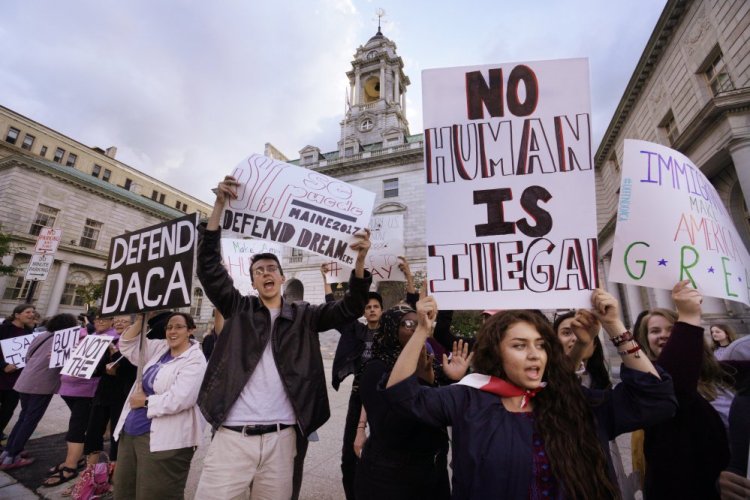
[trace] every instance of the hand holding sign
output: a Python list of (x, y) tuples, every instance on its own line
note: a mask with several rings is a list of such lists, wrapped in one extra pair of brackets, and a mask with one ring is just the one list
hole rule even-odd
[(225, 176), (224, 180), (219, 183), (216, 192), (216, 201), (223, 207), (228, 199), (237, 199), (237, 191), (240, 184), (233, 176)]
[(702, 295), (698, 290), (690, 287), (690, 280), (684, 280), (677, 283), (672, 291), (672, 298), (679, 316), (678, 320), (693, 325), (700, 326), (701, 320), (701, 305), (703, 300)]
[(362, 279), (364, 276), (365, 259), (369, 250), (371, 245), (370, 238), (370, 229), (364, 228), (353, 235), (357, 240), (349, 245), (351, 249), (356, 251), (357, 255), (355, 267), (355, 276)]

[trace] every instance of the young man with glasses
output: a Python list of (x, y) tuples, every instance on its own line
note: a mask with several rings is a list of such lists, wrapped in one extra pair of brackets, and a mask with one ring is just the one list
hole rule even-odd
[(213, 211), (199, 239), (197, 273), (208, 298), (226, 319), (226, 324), (210, 358), (198, 400), (201, 411), (216, 432), (206, 456), (196, 495), (200, 500), (233, 498), (252, 486), (252, 498), (291, 498), (293, 493), (293, 465), (295, 455), (306, 447), (306, 438), (330, 418), (318, 332), (340, 327), (363, 314), (372, 277), (364, 269), (365, 258), (370, 246), (369, 231), (363, 230), (351, 246), (357, 253), (354, 273), (349, 282), (349, 289), (342, 300), (315, 306), (301, 301), (290, 303), (282, 299), (283, 270), (277, 257), (270, 253), (254, 255), (251, 261), (252, 282), (258, 296), (245, 296), (235, 289), (231, 278), (221, 263), (220, 246), (220, 218), (227, 198), (236, 198), (239, 183), (229, 175), (219, 184)]

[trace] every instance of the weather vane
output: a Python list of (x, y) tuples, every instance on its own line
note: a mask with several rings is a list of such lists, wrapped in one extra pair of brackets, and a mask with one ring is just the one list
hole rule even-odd
[(379, 8), (377, 9), (376, 9), (375, 13), (378, 19), (378, 33), (381, 33), (381, 20), (385, 15), (386, 14), (384, 9), (383, 8)]

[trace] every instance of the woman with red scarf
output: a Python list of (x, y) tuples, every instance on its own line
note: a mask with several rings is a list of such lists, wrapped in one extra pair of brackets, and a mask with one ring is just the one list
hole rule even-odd
[(574, 368), (546, 318), (534, 312), (517, 310), (495, 314), (481, 327), (474, 349), (474, 372), (452, 386), (437, 388), (420, 386), (413, 375), (419, 363), (421, 348), (429, 334), (437, 311), (437, 303), (429, 296), (418, 303), (418, 327), (403, 350), (391, 373), (385, 393), (391, 405), (401, 412), (434, 427), (453, 426), (453, 498), (561, 498), (594, 499), (620, 498), (614, 473), (607, 457), (608, 441), (620, 434), (671, 417), (677, 409), (671, 379), (652, 365), (620, 320), (617, 300), (603, 290), (596, 290), (592, 296), (593, 312), (579, 311), (573, 325), (581, 346), (592, 343), (601, 322), (622, 357), (621, 384), (610, 390), (593, 390), (582, 387), (575, 375)]

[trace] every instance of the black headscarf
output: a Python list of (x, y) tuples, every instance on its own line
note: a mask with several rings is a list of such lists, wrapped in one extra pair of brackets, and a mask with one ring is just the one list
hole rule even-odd
[(402, 349), (398, 334), (402, 318), (407, 314), (416, 310), (406, 305), (398, 305), (384, 312), (381, 319), (382, 334), (375, 337), (373, 348), (373, 357), (384, 362), (389, 370), (393, 367)]

